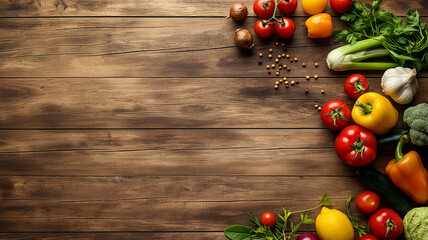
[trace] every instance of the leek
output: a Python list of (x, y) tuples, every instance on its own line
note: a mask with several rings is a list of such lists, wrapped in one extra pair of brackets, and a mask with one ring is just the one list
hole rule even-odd
[(333, 50), (329, 53), (326, 60), (329, 68), (335, 71), (360, 70), (385, 70), (391, 68), (397, 67), (399, 65), (397, 63), (387, 62), (361, 62), (361, 61), (373, 58), (381, 57), (390, 56), (390, 52), (386, 49), (382, 48), (382, 42), (384, 39), (384, 37), (380, 36), (372, 38), (359, 41), (354, 44), (346, 45)]

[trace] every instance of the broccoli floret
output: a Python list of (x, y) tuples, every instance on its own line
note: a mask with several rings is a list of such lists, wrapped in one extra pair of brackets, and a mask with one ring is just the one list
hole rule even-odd
[(413, 107), (407, 108), (404, 112), (403, 121), (410, 127), (410, 131), (409, 131), (411, 142), (415, 145), (419, 146), (428, 145), (428, 103), (422, 103)]

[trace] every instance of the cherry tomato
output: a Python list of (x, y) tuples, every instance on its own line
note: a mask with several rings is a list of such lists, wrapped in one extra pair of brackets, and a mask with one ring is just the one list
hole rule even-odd
[(257, 36), (261, 38), (267, 38), (271, 37), (274, 31), (274, 27), (273, 24), (269, 24), (263, 25), (263, 23), (264, 22), (268, 21), (266, 20), (261, 21), (263, 20), (259, 20), (255, 23), (254, 29)]
[(295, 26), (294, 21), (289, 18), (285, 17), (279, 19), (279, 23), (275, 23), (275, 30), (279, 38), (291, 38), (295, 31)]
[(325, 126), (330, 129), (335, 130), (340, 130), (347, 126), (348, 125), (350, 120), (351, 120), (351, 111), (347, 104), (343, 101), (338, 99), (333, 99), (324, 104), (320, 113), (321, 115), (321, 119)]
[(274, 214), (270, 212), (266, 212), (264, 213), (263, 213), (261, 217), (261, 221), (262, 225), (267, 225), (271, 227), (273, 227), (274, 226), (276, 222), (276, 218)]
[(338, 136), (335, 141), (335, 149), (337, 154), (343, 162), (349, 165), (354, 166), (362, 166), (366, 165), (370, 163), (375, 159), (377, 152), (377, 143), (376, 138), (374, 134), (368, 130), (357, 125), (350, 125), (343, 129)]
[(348, 96), (353, 99), (357, 99), (363, 94), (369, 91), (369, 84), (367, 80), (363, 75), (359, 74), (353, 74), (348, 77), (344, 84), (344, 89)]
[(359, 210), (367, 214), (370, 214), (374, 212), (379, 208), (380, 200), (379, 196), (375, 193), (371, 191), (363, 191), (357, 196), (356, 200), (356, 204)]
[(365, 234), (367, 235), (363, 235), (362, 237), (358, 238), (358, 240), (378, 240), (378, 238), (373, 235), (369, 234)]
[(272, 17), (274, 12), (275, 6), (275, 2), (272, 0), (255, 0), (253, 6), (253, 10), (256, 15), (263, 19), (268, 19)]
[(333, 10), (338, 13), (341, 14), (345, 13), (345, 12), (349, 11), (353, 4), (354, 0), (330, 0), (330, 4)]
[(403, 225), (401, 217), (394, 211), (390, 209), (385, 208), (381, 208), (371, 215), (369, 219), (369, 227), (372, 234), (381, 239), (388, 240), (393, 240), (399, 238), (403, 231)]
[[(298, 4), (298, 0), (282, 0), (283, 1), (278, 4), (278, 8), (283, 14), (288, 15), (290, 15), (294, 13), (296, 9)], [(277, 2), (281, 1), (281, 0), (277, 0)]]

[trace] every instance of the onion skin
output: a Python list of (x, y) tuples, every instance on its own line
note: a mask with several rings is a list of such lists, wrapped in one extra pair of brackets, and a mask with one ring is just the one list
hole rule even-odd
[(235, 31), (234, 41), (237, 47), (242, 50), (246, 50), (251, 49), (254, 45), (253, 41), (253, 37), (250, 31), (246, 29), (239, 29)]
[(244, 4), (240, 3), (236, 3), (231, 6), (229, 15), (233, 20), (238, 21), (242, 21), (246, 18), (248, 14), (248, 10), (246, 6)]

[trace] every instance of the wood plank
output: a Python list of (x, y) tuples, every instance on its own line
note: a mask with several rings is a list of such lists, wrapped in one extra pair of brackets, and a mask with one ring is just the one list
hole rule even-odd
[[(279, 90), (273, 89), (274, 83), (278, 78), (261, 79), (257, 78), (153, 78), (87, 78), (81, 79), (69, 78), (32, 78), (28, 79), (2, 78), (0, 89), (0, 128), (190, 128), (324, 128), (319, 118), (319, 113), (314, 107), (315, 103), (321, 105), (333, 98), (344, 99), (350, 107), (354, 102), (343, 92), (343, 79), (323, 78), (308, 81), (300, 78), (288, 78), (289, 81), (300, 80), (300, 84), (286, 89), (283, 84)], [(428, 82), (426, 78), (419, 78), (419, 91), (411, 105), (428, 101), (428, 95), (423, 93), (428, 91)], [(369, 79), (371, 83), (371, 90), (381, 93), (380, 78)], [(406, 106), (395, 105), (401, 115)], [(404, 128), (402, 121), (396, 127)], [(310, 89), (309, 95), (304, 93), (305, 89)], [(321, 95), (321, 89), (325, 89), (326, 93)]]
[(29, 240), (47, 239), (51, 240), (55, 239), (68, 240), (87, 240), (91, 239), (110, 240), (130, 240), (153, 239), (162, 239), (169, 240), (173, 239), (188, 240), (200, 239), (209, 240), (225, 240), (224, 232), (130, 232), (108, 233), (104, 232), (102, 233), (0, 233), (0, 239)]
[[(199, 129), (187, 130), (114, 130), (38, 131), (0, 131), (0, 175), (88, 176), (118, 176), (197, 175), (203, 176), (212, 175), (298, 175), (329, 176), (354, 176), (354, 170), (341, 162), (335, 154), (334, 145), (335, 133), (326, 129)], [(393, 150), (389, 149), (378, 153), (374, 166), (381, 170), (394, 157)], [(428, 157), (428, 151), (418, 149), (422, 157)], [(308, 169), (317, 169), (309, 172)]]
[[(229, 0), (209, 1), (197, 0), (199, 1), (181, 0), (145, 1), (137, 1), (125, 0), (121, 1), (103, 0), (88, 1), (68, 0), (64, 1), (50, 0), (39, 0), (35, 1), (19, 0), (0, 0), (0, 16), (7, 17), (20, 17), (61, 16), (217, 16), (219, 17), (228, 15), (229, 7), (237, 1)], [(420, 10), (421, 15), (425, 16), (428, 15), (428, 7), (427, 2), (423, 0), (403, 1), (384, 0), (381, 6), (382, 8), (402, 16), (406, 14), (408, 8)], [(248, 6), (250, 16), (255, 16), (252, 9), (252, 1), (241, 1)], [(294, 16), (306, 16), (299, 4)], [(326, 12), (336, 15), (328, 5)], [(361, 2), (372, 2), (372, 0), (364, 0)]]
[[(49, 231), (68, 232), (113, 231), (221, 231), (230, 224), (248, 223), (248, 214), (252, 209), (257, 215), (268, 209), (279, 213), (282, 205), (291, 210), (305, 209), (318, 205), (317, 197), (328, 191), (339, 209), (344, 210), (344, 197), (359, 192), (365, 188), (355, 178), (343, 177), (304, 177), (260, 176), (242, 177), (227, 176), (145, 177), (17, 177), (0, 177), (2, 198), (0, 206), (1, 213), (0, 222), (2, 232), (14, 232), (18, 231), (29, 232)], [(315, 217), (317, 212), (312, 212), (310, 216)]]
[[(255, 48), (249, 54), (239, 51), (233, 41), (234, 30), (241, 27), (251, 29), (256, 19), (251, 19), (242, 26), (237, 25), (220, 18), (209, 19), (203, 18), (170, 18), (166, 24), (164, 18), (75, 18), (11, 19), (5, 18), (0, 23), (0, 77), (142, 77), (146, 78), (167, 77), (197, 77), (210, 78), (235, 77), (244, 78), (251, 77), (270, 78), (265, 67), (267, 63), (272, 63), (274, 59), (266, 59), (268, 49), (273, 47), (274, 39), (265, 42), (255, 37)], [(293, 39), (287, 42), (289, 55), (300, 58), (298, 63), (285, 62), (292, 71), (282, 71), (281, 76), (304, 78), (308, 74), (312, 75), (316, 74), (322, 77), (342, 77), (345, 73), (329, 71), (325, 63), (325, 58), (330, 51), (340, 45), (333, 45), (332, 38), (314, 40), (307, 37), (303, 18), (296, 18), (297, 29)], [(258, 52), (266, 53), (262, 65), (258, 65)], [(334, 17), (335, 28), (344, 28), (343, 22)], [(381, 71), (364, 73), (376, 77), (381, 76)], [(284, 51), (279, 47), (274, 47), (274, 56)], [(308, 68), (301, 68), (301, 62), (308, 62)], [(314, 62), (320, 62), (320, 68), (313, 67)], [(426, 72), (420, 72), (420, 76), (428, 76)]]

